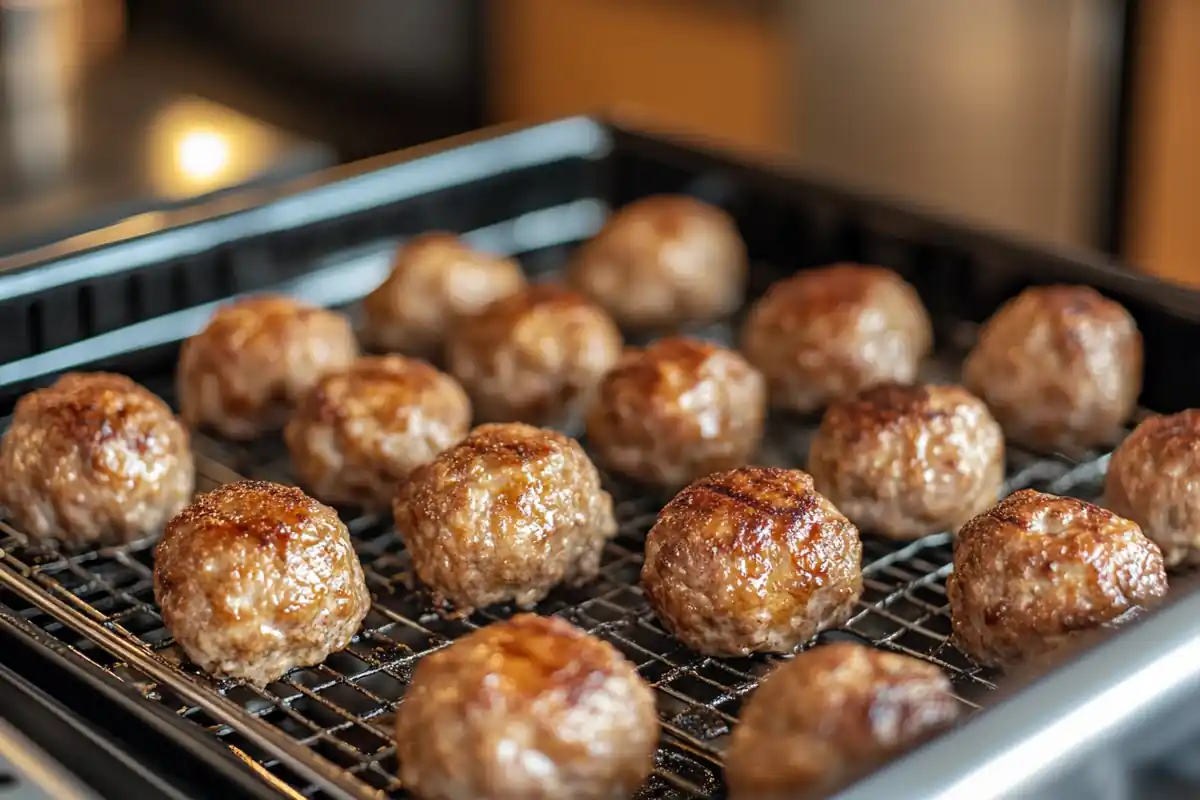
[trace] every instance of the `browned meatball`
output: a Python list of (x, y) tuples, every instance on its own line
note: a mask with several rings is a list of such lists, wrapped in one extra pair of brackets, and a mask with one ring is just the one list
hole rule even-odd
[(914, 539), (942, 531), (951, 531), (996, 503), (1004, 484), (1005, 458), (1003, 434), (983, 402), (958, 386), (884, 384), (867, 390), (850, 399), (837, 402), (827, 410), (812, 445), (808, 463), (814, 486), (864, 531), (898, 539)]
[(520, 607), (531, 607), (558, 584), (579, 585), (596, 576), (604, 543), (618, 532), (610, 495), (601, 489), (599, 474), (578, 443), (558, 433), (518, 423), (482, 425), (474, 429), (466, 439), (413, 472), (397, 493), (393, 508), (399, 532), (409, 551), (417, 577), (434, 591), (435, 602), (454, 604), (459, 615), (469, 614), (474, 608), (511, 600)]
[(1050, 286), (1029, 288), (1004, 305), (982, 328), (978, 341), (964, 364), (964, 383), (987, 403), (1010, 439), (1040, 451), (1102, 447), (1115, 443), (1124, 422), (1132, 415), (1141, 389), (1143, 353), (1141, 337), (1133, 317), (1120, 305), (1086, 286)]
[(477, 315), (462, 320), (451, 333), (447, 351), (448, 369), (466, 388), (478, 416), (484, 421), (519, 421), (562, 428), (573, 423), (590, 402), (599, 381), (621, 356), (622, 338), (615, 324), (604, 312), (577, 293), (545, 283), (496, 302)]
[(663, 329), (710, 321), (736, 311), (743, 302), (748, 271), (745, 245), (732, 218), (722, 210), (686, 196), (653, 196), (631, 203), (615, 213), (597, 235), (579, 249), (568, 270), (571, 283), (606, 308), (621, 325), (635, 329)]
[(725, 761), (725, 773), (731, 800), (780, 800), (823, 795), (847, 780), (928, 739), (952, 725), (961, 713), (962, 703), (954, 697), (949, 679), (935, 666), (917, 659), (850, 643), (834, 643), (803, 652), (774, 670), (744, 705), (739, 726), (734, 727)]
[(816, 411), (833, 401), (851, 396), (863, 389), (889, 382), (905, 384), (915, 382), (920, 364), (932, 348), (932, 326), (916, 290), (888, 269), (850, 264), (842, 264), (806, 271), (774, 284), (751, 309), (742, 332), (742, 349), (749, 360), (766, 376), (773, 406), (803, 413)]
[(494, 301), (520, 291), (525, 285), (524, 274), (516, 261), (473, 250), (452, 233), (432, 232), (415, 237), (399, 247), (390, 276), (362, 301), (365, 317), (364, 340), (374, 348), (401, 352), (431, 360), (440, 359), (446, 334), (459, 317), (475, 313)]
[(301, 483), (324, 502), (359, 505), (374, 510), (388, 508), (400, 481), (415, 468), (432, 460), (438, 453), (465, 437), (472, 421), (469, 400), (456, 381), (423, 361), (395, 355), (361, 358), (345, 370), (325, 376), (302, 401), (283, 433)]
[(644, 349), (630, 349), (604, 379), (587, 417), (587, 439), (603, 467), (647, 483), (677, 488), (706, 475), (744, 465), (757, 451), (762, 437), (766, 406), (766, 387), (761, 375), (734, 351), (709, 343), (687, 338), (670, 338), (657, 341)]
[(296, 403), (325, 374), (347, 367), (357, 355), (357, 345), (349, 320), (338, 314), (289, 298), (268, 295), (239, 300), (216, 311), (206, 328), (183, 344), (177, 372), (177, 392), (183, 419), (193, 426), (209, 428), (230, 439), (248, 439), (283, 427)]
[(335, 512), (295, 488), (262, 481), (240, 481), (208, 492), (170, 521), (155, 553), (154, 593), (166, 626), (192, 662), (216, 678), (240, 678), (261, 686), (277, 679), (294, 667), (315, 665), (349, 644), (370, 607), (364, 575), (347, 529)]
[(646, 595), (667, 630), (693, 650), (712, 656), (741, 656), (762, 652), (789, 652), (825, 628), (836, 626), (848, 618), (861, 594), (861, 543), (855, 526), (814, 489), (810, 476), (798, 470), (746, 467), (706, 477), (683, 490), (664, 508), (647, 537), (641, 583)]
[(1108, 467), (1105, 490), (1105, 505), (1113, 511), (1139, 524), (1144, 533), (1160, 547), (1168, 567), (1200, 561), (1200, 493), (1195, 489), (1200, 483), (1200, 410), (1190, 409), (1173, 415), (1152, 417), (1141, 423), (1113, 454)]
[(522, 614), (474, 632), (419, 662), (411, 684), (397, 712), (396, 733), (400, 778), (418, 800), (457, 800), (464, 797), (491, 800), (623, 800), (631, 796), (651, 772), (660, 730), (654, 694), (629, 661), (611, 644), (589, 635), (561, 619)]
[(192, 499), (195, 471), (188, 433), (161, 399), (125, 376), (103, 373), (62, 375), (51, 387), (31, 392), (19, 400), (0, 448), (0, 498), (15, 526), (35, 538), (59, 542), (69, 547), (127, 542), (155, 532)]
[(1001, 667), (1046, 654), (1077, 633), (1117, 621), (1121, 616), (1156, 604), (1168, 591), (1162, 553), (1133, 522), (1081, 500), (1022, 489), (962, 527), (954, 554), (954, 570), (947, 582), (955, 644), (978, 663)]

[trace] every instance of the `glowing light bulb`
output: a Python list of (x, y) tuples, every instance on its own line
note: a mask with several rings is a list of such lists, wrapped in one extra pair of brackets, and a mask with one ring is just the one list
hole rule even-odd
[(191, 131), (179, 138), (176, 150), (176, 158), (179, 170), (194, 181), (210, 180), (220, 175), (229, 164), (230, 148), (225, 138), (219, 134), (211, 131)]

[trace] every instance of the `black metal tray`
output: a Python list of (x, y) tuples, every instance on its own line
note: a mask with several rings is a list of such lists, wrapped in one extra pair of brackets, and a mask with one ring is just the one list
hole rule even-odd
[[(238, 293), (271, 287), (348, 310), (385, 276), (397, 238), (434, 228), (457, 230), (482, 247), (518, 255), (532, 275), (551, 278), (577, 242), (596, 232), (609, 209), (654, 192), (685, 192), (722, 205), (736, 217), (754, 262), (751, 295), (794, 270), (844, 259), (892, 266), (917, 287), (934, 317), (941, 357), (929, 366), (941, 377), (952, 376), (977, 324), (1004, 300), (1031, 283), (1088, 282), (1124, 303), (1139, 321), (1147, 348), (1144, 406), (1165, 412), (1200, 403), (1200, 351), (1186, 345), (1200, 330), (1198, 297), (1079, 254), (1052, 253), (587, 118), (576, 118), (520, 130), (492, 131), (351, 166), (274, 192), (248, 193), (163, 219), (142, 219), (9, 261), (0, 275), (0, 401), (8, 408), (18, 395), (68, 369), (105, 367), (129, 373), (169, 399), (177, 342), (200, 328), (218, 302)], [(293, 791), (312, 797), (400, 796), (389, 722), (416, 660), (431, 648), (513, 611), (492, 607), (458, 623), (431, 616), (423, 596), (406, 589), (407, 559), (388, 519), (348, 518), (374, 595), (375, 605), (355, 643), (320, 667), (298, 670), (262, 690), (233, 683), (214, 683), (181, 662), (153, 604), (150, 576), (152, 542), (68, 556), (41, 548), (0, 519), (0, 599), (19, 620), (103, 668), (110, 680), (136, 692), (148, 715), (155, 704), (175, 713), (172, 737), (219, 741)], [(643, 790), (644, 797), (720, 797), (720, 753), (741, 701), (773, 659), (711, 659), (689, 652), (661, 629), (636, 588), (642, 537), (665, 500), (612, 483), (623, 531), (605, 550), (602, 577), (580, 591), (554, 593), (539, 610), (562, 615), (617, 644), (657, 688), (665, 734), (655, 774)], [(850, 794), (883, 780), (886, 797), (916, 797), (974, 780), (999, 756), (1066, 719), (1081, 690), (1111, 690), (1151, 663), (1200, 646), (1174, 614), (1196, 603), (1183, 582), (1172, 591), (1178, 601), (947, 736), (884, 769)], [(949, 645), (944, 580), (951, 564), (950, 537), (937, 535), (903, 546), (864, 536), (865, 597), (846, 631), (879, 645), (935, 661), (950, 674), (964, 703), (986, 706), (1001, 676), (977, 668)], [(1009, 489), (1028, 486), (1094, 499), (1107, 461), (1102, 452), (1041, 459), (1014, 449), (1010, 456)], [(196, 436), (201, 489), (242, 476), (291, 480), (286, 455), (276, 438), (237, 446)], [(811, 427), (773, 419), (768, 460), (802, 466)], [(1142, 713), (1165, 698), (1160, 684), (1135, 686), (1109, 720)], [(994, 780), (1011, 788), (1035, 774), (1011, 765)], [(1101, 741), (1093, 725), (1072, 739), (1077, 754)], [(1200, 675), (1200, 658), (1168, 684), (1179, 691)], [(692, 333), (727, 340), (731, 326), (715, 325)], [(1139, 636), (1151, 638), (1134, 653), (1120, 645)], [(957, 763), (938, 758), (938, 748), (959, 754)], [(1061, 750), (1042, 747), (1037, 764)]]

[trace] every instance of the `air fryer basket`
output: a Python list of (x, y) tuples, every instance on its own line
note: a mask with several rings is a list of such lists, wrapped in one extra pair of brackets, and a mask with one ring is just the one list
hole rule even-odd
[[(976, 324), (1008, 297), (1031, 283), (1067, 281), (1093, 284), (1128, 305), (1144, 332), (1147, 354), (1145, 405), (1159, 412), (1184, 408), (1200, 398), (1200, 354), (1182, 344), (1200, 331), (1195, 299), (1107, 265), (1044, 252), (580, 117), (508, 133), (487, 133), (418, 153), (404, 153), (338, 171), (275, 196), (241, 197), (131, 239), (114, 231), (38, 253), (0, 273), (1, 389), (7, 402), (65, 369), (104, 368), (127, 372), (169, 400), (176, 344), (201, 326), (216, 304), (235, 294), (271, 287), (348, 310), (385, 275), (396, 239), (436, 227), (461, 231), (480, 246), (517, 255), (538, 278), (552, 278), (576, 243), (595, 232), (609, 209), (653, 192), (686, 192), (723, 205), (737, 218), (753, 258), (752, 295), (795, 269), (846, 259), (891, 266), (918, 287), (935, 320), (940, 346), (929, 377), (953, 380)], [(408, 560), (388, 518), (347, 518), (374, 593), (374, 606), (354, 644), (318, 667), (296, 670), (264, 689), (210, 680), (185, 663), (161, 623), (151, 592), (152, 542), (69, 555), (42, 548), (0, 519), (0, 601), (16, 622), (75, 650), (59, 657), (90, 660), (143, 699), (175, 712), (179, 736), (214, 738), (294, 792), (313, 797), (404, 796), (396, 776), (391, 718), (419, 657), (476, 628), (512, 614), (512, 608), (489, 608), (459, 622), (432, 615), (424, 593), (409, 588)], [(720, 797), (720, 754), (741, 702), (775, 658), (713, 659), (690, 652), (662, 630), (637, 588), (642, 538), (666, 499), (611, 480), (622, 532), (605, 550), (601, 577), (581, 590), (556, 592), (540, 606), (614, 642), (656, 688), (665, 735), (645, 797)], [(979, 797), (979, 771), (1087, 706), (1078, 692), (1106, 690), (1197, 645), (1179, 614), (1197, 604), (1184, 580), (1173, 587), (1174, 603), (952, 733), (873, 775), (848, 795), (921, 796), (953, 787)], [(944, 584), (951, 562), (950, 538), (943, 533), (904, 546), (864, 536), (864, 598), (850, 623), (823, 638), (849, 636), (932, 661), (949, 673), (964, 704), (987, 706), (1003, 676), (974, 666), (945, 641), (949, 630)], [(1007, 489), (1027, 487), (1096, 500), (1108, 457), (1100, 452), (1041, 458), (1013, 449)], [(239, 446), (196, 435), (201, 490), (244, 476), (292, 482), (287, 455), (277, 437)], [(802, 467), (811, 426), (773, 419), (764, 460)], [(1134, 686), (1131, 714), (1196, 680), (1200, 660), (1171, 678)], [(992, 776), (1015, 786), (1057, 750), (1047, 746)], [(690, 333), (728, 341), (737, 320)], [(1107, 730), (1095, 723), (1073, 733), (1076, 748)], [(1136, 653), (1123, 644), (1143, 639)]]

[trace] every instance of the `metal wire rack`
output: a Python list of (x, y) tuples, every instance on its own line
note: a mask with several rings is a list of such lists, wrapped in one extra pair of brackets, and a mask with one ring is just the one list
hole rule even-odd
[[(37, 544), (7, 522), (0, 521), (2, 601), (26, 619), (173, 711), (207, 730), (286, 793), (306, 797), (406, 796), (397, 778), (391, 719), (419, 658), (474, 629), (512, 615), (511, 607), (484, 608), (465, 620), (446, 620), (433, 613), (426, 594), (412, 585), (409, 561), (389, 519), (346, 514), (375, 601), (361, 632), (346, 651), (332, 655), (320, 666), (297, 670), (261, 689), (234, 682), (213, 682), (187, 663), (163, 626), (152, 593), (153, 540), (76, 554), (60, 553)], [(619, 647), (656, 689), (664, 733), (654, 774), (638, 795), (645, 798), (723, 797), (720, 757), (742, 701), (777, 658), (716, 659), (690, 652), (663, 630), (638, 588), (643, 538), (666, 499), (610, 479), (621, 533), (605, 547), (600, 577), (580, 590), (558, 590), (539, 606), (539, 613), (560, 615)], [(944, 583), (953, 559), (950, 536), (941, 534), (903, 545), (864, 535), (864, 593), (857, 612), (843, 628), (818, 638), (849, 637), (931, 661), (947, 672), (964, 704), (980, 705), (998, 676), (971, 663), (946, 641), (950, 630)], [(241, 477), (293, 482), (286, 451), (277, 437), (239, 446), (199, 435), (194, 437), (201, 491)], [(1031, 487), (1093, 500), (1099, 495), (1107, 456), (1042, 458), (1010, 448), (1007, 491)], [(802, 467), (814, 427), (811, 421), (774, 419), (763, 461)], [(150, 385), (169, 398), (167, 387)]]

